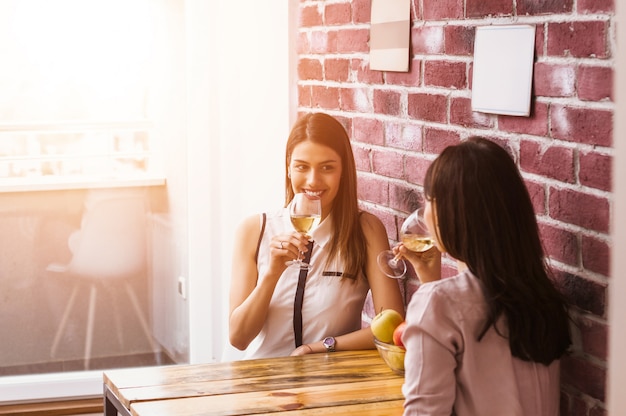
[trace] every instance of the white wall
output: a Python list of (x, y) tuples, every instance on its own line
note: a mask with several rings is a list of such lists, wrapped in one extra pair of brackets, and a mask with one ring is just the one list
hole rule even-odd
[(626, 295), (626, 258), (623, 254), (626, 249), (626, 102), (626, 24), (626, 4), (622, 1), (616, 1), (617, 17), (617, 28), (618, 58), (614, 76), (616, 97), (616, 108), (613, 140), (615, 149), (615, 158), (613, 162), (614, 199), (612, 231), (613, 235), (612, 266), (610, 285), (609, 310), (609, 365), (608, 406), (609, 414), (617, 416), (623, 414), (626, 407), (626, 398), (624, 394), (626, 383), (626, 330), (626, 303), (623, 299)]
[(246, 215), (279, 207), (283, 200), (283, 152), (290, 126), (289, 10), (286, 2), (261, 2), (257, 0), (227, 1), (186, 0), (187, 32), (189, 36), (187, 81), (188, 187), (190, 328), (191, 342), (190, 360), (195, 363), (221, 359), (223, 350), (227, 343), (227, 311), (234, 227)]

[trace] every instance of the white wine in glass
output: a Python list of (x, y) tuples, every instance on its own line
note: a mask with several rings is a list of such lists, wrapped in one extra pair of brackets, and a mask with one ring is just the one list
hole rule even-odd
[[(423, 218), (423, 207), (415, 211), (403, 222), (400, 232), (400, 240), (405, 247), (414, 252), (425, 252), (434, 246), (434, 241), (428, 230)], [(389, 277), (398, 279), (404, 277), (407, 269), (406, 262), (398, 256), (395, 256), (391, 250), (387, 250), (380, 253), (377, 259), (379, 266), (383, 273)]]
[[(289, 211), (292, 225), (297, 232), (306, 235), (318, 226), (321, 220), (321, 201), (319, 198), (302, 193), (294, 194), (294, 197), (289, 206)], [(311, 266), (298, 258), (298, 259), (286, 262), (288, 266), (297, 266), (301, 268), (307, 269)]]

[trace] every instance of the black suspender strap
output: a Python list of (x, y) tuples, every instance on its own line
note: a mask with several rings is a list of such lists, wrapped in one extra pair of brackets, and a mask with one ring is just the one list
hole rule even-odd
[[(308, 268), (301, 268), (298, 281), (294, 304), (293, 327), (294, 328), (295, 344), (296, 348), (302, 345), (302, 304), (306, 280), (308, 272)], [(309, 241), (308, 250), (305, 254), (304, 262), (309, 264), (313, 247), (313, 241)]]

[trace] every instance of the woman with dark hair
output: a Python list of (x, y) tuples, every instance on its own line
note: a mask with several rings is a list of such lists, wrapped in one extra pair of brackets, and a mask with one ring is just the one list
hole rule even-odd
[[(235, 348), (246, 351), (245, 358), (281, 356), (333, 351), (375, 348), (370, 330), (361, 326), (361, 314), (367, 294), (370, 288), (375, 310), (390, 308), (404, 314), (403, 300), (397, 282), (385, 277), (376, 264), (376, 254), (389, 248), (386, 231), (380, 220), (372, 214), (358, 210), (356, 168), (349, 138), (343, 126), (332, 116), (321, 113), (310, 113), (302, 116), (294, 125), (287, 141), (285, 163), (285, 207), (277, 212), (251, 216), (244, 220), (236, 232), (230, 295), (229, 339)], [(290, 221), (288, 206), (296, 193), (304, 193), (313, 198), (320, 198), (322, 207), (321, 223), (309, 234), (313, 241), (310, 262), (313, 266), (304, 277), (303, 294), (299, 303), (297, 298), (301, 269), (286, 266), (286, 262), (299, 258), (308, 251), (309, 237), (295, 231)]]
[[(458, 145), (446, 148), (428, 168), (424, 183), (425, 205), (424, 218), (436, 242), (435, 248), (423, 253), (412, 253), (400, 244), (393, 250), (409, 260), (422, 284), (412, 297), (408, 307), (403, 341), (407, 350), (405, 361), (405, 415), (477, 415), (538, 416), (559, 414), (559, 361), (571, 344), (567, 304), (551, 281), (530, 197), (514, 161), (502, 147), (484, 138), (474, 137)], [(441, 279), (441, 252), (456, 260), (459, 274), (453, 277)]]

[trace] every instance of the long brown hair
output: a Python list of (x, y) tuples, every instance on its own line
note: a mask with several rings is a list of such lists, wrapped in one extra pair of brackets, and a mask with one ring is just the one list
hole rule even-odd
[[(531, 199), (513, 159), (502, 147), (484, 138), (473, 137), (460, 144), (446, 148), (427, 170), (424, 186), (425, 195), (433, 204), (439, 228), (438, 238), (452, 257), (466, 263), (469, 269), (482, 283), (488, 308), (485, 325), (477, 336), (480, 340), (492, 325), (499, 334), (508, 336), (511, 353), (520, 359), (548, 364), (563, 355), (571, 343), (566, 303), (550, 279)], [(502, 314), (507, 319), (508, 335), (502, 333), (495, 324)]]
[(332, 205), (331, 213), (333, 221), (333, 229), (329, 249), (332, 258), (338, 256), (344, 265), (344, 276), (351, 277), (356, 277), (366, 261), (366, 243), (363, 231), (359, 220), (358, 210), (356, 167), (350, 141), (346, 130), (338, 120), (328, 114), (320, 113), (307, 113), (299, 118), (293, 127), (289, 136), (286, 147), (285, 168), (285, 207), (294, 197), (293, 187), (288, 172), (293, 150), (300, 143), (308, 141), (328, 147), (334, 150), (341, 158), (342, 172), (338, 191)]

